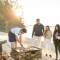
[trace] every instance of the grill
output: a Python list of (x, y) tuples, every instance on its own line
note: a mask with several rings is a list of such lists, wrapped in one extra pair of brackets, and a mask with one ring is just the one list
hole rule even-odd
[(37, 60), (42, 57), (42, 49), (32, 46), (27, 47), (29, 48), (23, 49), (22, 49), (19, 47), (15, 49), (11, 52), (11, 57), (15, 59), (16, 60)]

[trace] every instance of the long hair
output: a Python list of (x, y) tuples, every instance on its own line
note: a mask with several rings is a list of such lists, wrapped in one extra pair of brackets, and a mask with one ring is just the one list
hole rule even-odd
[[(49, 27), (48, 28), (50, 32), (50, 27), (48, 25), (45, 27)], [(45, 31), (46, 34), (47, 30), (47, 28)]]
[(50, 31), (50, 28), (47, 24), (46, 28), (47, 26)]
[[(60, 33), (60, 25), (58, 24), (56, 24), (54, 32), (56, 32)], [(58, 30), (56, 28), (57, 26)]]

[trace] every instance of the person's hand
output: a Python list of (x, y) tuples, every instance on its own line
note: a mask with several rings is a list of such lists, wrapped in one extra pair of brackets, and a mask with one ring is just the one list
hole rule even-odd
[(20, 46), (23, 47), (22, 43), (20, 43)]
[(56, 36), (56, 38), (60, 40), (60, 36)]

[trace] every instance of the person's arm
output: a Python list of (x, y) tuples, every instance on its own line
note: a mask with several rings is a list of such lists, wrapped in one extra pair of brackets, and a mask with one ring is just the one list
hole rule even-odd
[(33, 38), (34, 33), (35, 25), (33, 28), (32, 36)]
[(52, 38), (52, 30), (49, 35), (50, 38)]
[(44, 24), (42, 28), (43, 30), (44, 33)]
[(16, 41), (18, 41), (21, 46), (22, 47), (23, 47), (22, 42), (21, 36), (20, 34), (19, 38), (18, 40), (18, 36), (14, 36), (16, 37)]
[(43, 33), (43, 37), (46, 38), (46, 35), (44, 34)]
[(46, 38), (47, 34), (46, 35), (46, 31), (43, 32), (43, 37)]
[(60, 40), (60, 36), (56, 36), (57, 39)]
[(19, 38), (21, 47), (23, 47), (22, 40), (22, 35), (20, 35)]
[(43, 36), (44, 32), (44, 25), (40, 25), (42, 26), (42, 32), (41, 36)]
[(58, 33), (58, 36), (57, 34), (56, 39), (60, 40), (60, 33)]
[(51, 38), (52, 36), (52, 30), (51, 32)]
[(54, 44), (56, 39), (55, 34), (55, 30), (53, 33), (53, 42)]

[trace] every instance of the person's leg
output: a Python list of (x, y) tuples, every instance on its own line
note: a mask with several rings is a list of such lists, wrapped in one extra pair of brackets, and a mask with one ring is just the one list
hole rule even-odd
[(37, 44), (38, 48), (41, 48), (41, 36), (39, 37), (37, 37)]
[(51, 54), (52, 50), (50, 49), (52, 49), (51, 45), (52, 47), (51, 43), (51, 39), (48, 39), (48, 50), (49, 48), (48, 52), (50, 53), (48, 53), (51, 58), (52, 56), (52, 52)]
[(13, 34), (10, 30), (8, 34), (9, 41), (11, 44), (11, 51), (17, 47), (16, 41), (15, 34)]
[(35, 47), (41, 48), (41, 37), (35, 36), (34, 35), (32, 41), (33, 39), (32, 44), (32, 46), (37, 46)]
[(36, 36), (33, 36), (31, 44), (31, 46), (33, 46), (37, 47), (37, 40), (36, 42), (37, 38)]
[(56, 56), (56, 60), (58, 60), (58, 46), (55, 42), (55, 50)]
[(11, 42), (11, 51), (15, 49), (17, 46), (16, 42)]
[(15, 48), (17, 48), (17, 40), (15, 43)]
[(60, 44), (59, 42), (58, 49), (59, 50), (58, 59), (60, 60)]
[(44, 39), (44, 48), (45, 54), (47, 57), (48, 53), (48, 43), (47, 39)]

